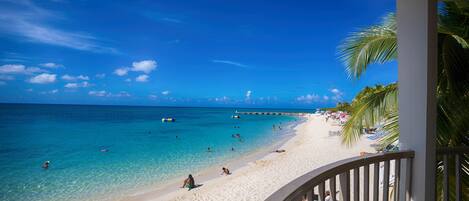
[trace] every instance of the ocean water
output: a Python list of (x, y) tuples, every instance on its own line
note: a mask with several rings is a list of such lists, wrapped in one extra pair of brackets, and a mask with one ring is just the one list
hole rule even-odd
[[(239, 119), (231, 119), (235, 108), (192, 108), (158, 107), (104, 106), (63, 105), (0, 104), (0, 200), (14, 201), (19, 200), (31, 201), (42, 200), (52, 201), (57, 200), (105, 200), (112, 199), (143, 187), (158, 184), (172, 178), (194, 173), (217, 163), (234, 159), (252, 152), (261, 147), (270, 145), (282, 138), (298, 119), (294, 117), (284, 116), (243, 116)], [(162, 117), (174, 117), (178, 121), (170, 123), (161, 123)], [(47, 160), (51, 161), (50, 168), (46, 170), (41, 168), (42, 163)], [(241, 134), (242, 140), (235, 139), (230, 136), (237, 133)], [(284, 127), (282, 131), (272, 129), (273, 124)], [(211, 147), (214, 152), (207, 153), (207, 147)], [(109, 152), (100, 152), (105, 148)], [(236, 151), (231, 151), (232, 146)]]

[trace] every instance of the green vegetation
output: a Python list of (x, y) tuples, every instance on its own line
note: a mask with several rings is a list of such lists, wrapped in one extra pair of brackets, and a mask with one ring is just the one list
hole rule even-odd
[(327, 111), (335, 112), (340, 111), (350, 112), (351, 110), (350, 104), (347, 102), (338, 102), (336, 105), (336, 107), (326, 108), (322, 108), (322, 110)]
[[(441, 147), (469, 146), (469, 33), (469, 1), (456, 0), (454, 1), (445, 1), (440, 7), (438, 26), (438, 69), (437, 92), (437, 145)], [(398, 113), (398, 85), (394, 83), (386, 86), (367, 87), (358, 94), (351, 105), (351, 117), (343, 128), (343, 142), (349, 146), (358, 139), (364, 127), (372, 127), (380, 123), (384, 125), (383, 129), (390, 134), (380, 140), (381, 145), (385, 146), (397, 140), (399, 136)], [(384, 17), (382, 23), (361, 30), (350, 35), (339, 48), (341, 58), (344, 62), (350, 78), (358, 80), (370, 65), (376, 63), (383, 63), (397, 59), (397, 49), (396, 20), (395, 15), (391, 13)], [(463, 158), (463, 185), (469, 186), (469, 160), (467, 154)], [(469, 200), (469, 195), (465, 194), (463, 200)]]

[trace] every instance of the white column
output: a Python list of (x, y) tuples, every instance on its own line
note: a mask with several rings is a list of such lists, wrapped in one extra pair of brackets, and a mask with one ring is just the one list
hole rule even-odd
[[(415, 158), (413, 162), (411, 190), (411, 200), (418, 201), (435, 201), (435, 157), (436, 123), (436, 90), (437, 56), (437, 17), (436, 0), (397, 0), (398, 69), (399, 91), (399, 111), (400, 141), (402, 149), (409, 149), (415, 151)], [(402, 191), (401, 196), (406, 195)]]

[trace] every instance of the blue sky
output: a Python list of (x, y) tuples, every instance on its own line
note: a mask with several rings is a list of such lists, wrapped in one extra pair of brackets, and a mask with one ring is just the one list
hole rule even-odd
[(350, 101), (359, 90), (368, 85), (392, 83), (397, 80), (397, 63), (372, 66), (360, 80), (348, 79), (342, 63), (337, 57), (337, 47), (349, 33), (379, 22), (381, 17), (395, 9), (395, 0), (285, 1), (137, 1), (91, 1), (51, 0), (47, 1), (9, 0), (0, 0), (0, 102), (79, 104), (115, 104), (138, 105), (188, 106), (282, 107), (311, 108), (335, 105), (336, 101)]

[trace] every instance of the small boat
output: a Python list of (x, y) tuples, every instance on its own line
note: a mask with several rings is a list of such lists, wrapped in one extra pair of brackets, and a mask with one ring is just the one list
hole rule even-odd
[(232, 115), (232, 117), (230, 118), (238, 119), (241, 117), (238, 115)]
[(168, 117), (170, 118), (162, 118), (161, 121), (164, 122), (174, 122), (177, 120), (174, 118)]

